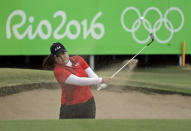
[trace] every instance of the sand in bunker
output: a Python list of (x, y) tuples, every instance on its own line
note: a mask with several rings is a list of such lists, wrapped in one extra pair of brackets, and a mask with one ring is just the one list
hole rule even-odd
[[(96, 105), (97, 109), (96, 114), (96, 118), (191, 118), (191, 96), (171, 95), (151, 94), (147, 94), (140, 92), (133, 91), (125, 92), (121, 92), (109, 91), (105, 90), (101, 91), (92, 90), (96, 101)], [(40, 119), (58, 119), (60, 104), (60, 96), (61, 94), (60, 89), (49, 90), (45, 89), (35, 90), (20, 93), (4, 97), (0, 97), (0, 120), (18, 120), (25, 119), (23, 120)]]

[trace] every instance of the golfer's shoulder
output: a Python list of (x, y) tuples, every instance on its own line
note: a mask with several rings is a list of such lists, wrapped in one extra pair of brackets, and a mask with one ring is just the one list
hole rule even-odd
[(66, 70), (64, 66), (56, 64), (54, 68), (54, 74), (60, 74), (58, 73), (62, 72)]
[(60, 65), (56, 65), (54, 69), (54, 75), (57, 81), (65, 81), (71, 74), (72, 73), (68, 71), (65, 67), (65, 66)]

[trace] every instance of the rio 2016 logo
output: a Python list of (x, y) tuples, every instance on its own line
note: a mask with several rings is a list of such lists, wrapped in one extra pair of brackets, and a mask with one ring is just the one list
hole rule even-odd
[[(60, 18), (63, 20), (59, 23), (61, 24), (56, 25), (56, 28), (54, 29), (51, 22), (45, 19), (41, 20), (35, 30), (33, 26), (35, 19), (33, 16), (27, 17), (26, 13), (22, 10), (14, 10), (8, 17), (6, 24), (6, 33), (7, 39), (11, 39), (14, 35), (17, 39), (21, 40), (25, 38), (26, 37), (31, 40), (35, 39), (37, 36), (44, 40), (48, 39), (52, 36), (56, 39), (58, 40), (66, 38), (66, 37), (72, 40), (78, 39), (81, 35), (82, 34), (83, 39), (87, 39), (90, 35), (93, 39), (97, 40), (103, 38), (105, 31), (104, 24), (100, 22), (98, 22), (98, 19), (102, 16), (102, 12), (101, 11), (96, 14), (91, 21), (86, 20), (88, 19), (83, 19), (82, 21), (74, 20), (68, 20), (67, 17), (66, 13), (62, 11), (58, 11), (53, 14), (53, 18)], [(159, 43), (164, 44), (170, 42), (174, 35), (174, 34), (178, 32), (183, 28), (184, 24), (184, 15), (182, 11), (178, 8), (176, 7), (171, 7), (165, 11), (164, 16), (159, 9), (155, 7), (150, 7), (146, 9), (142, 16), (138, 9), (134, 7), (129, 7), (124, 9), (121, 15), (121, 24), (124, 30), (131, 33), (134, 40), (138, 43), (143, 44), (149, 41), (150, 37), (148, 36), (145, 40), (141, 40), (137, 38), (136, 33), (139, 29), (141, 25), (142, 24), (145, 30), (150, 33), (153, 33), (155, 40)], [(176, 19), (179, 21), (180, 25), (176, 28), (174, 27), (173, 22), (168, 19), (168, 15), (173, 11), (175, 11), (180, 14), (180, 19)], [(135, 11), (138, 17), (137, 18), (132, 24), (130, 28), (127, 25), (128, 21), (125, 21), (125, 16), (128, 16), (128, 11)], [(165, 27), (170, 33), (169, 37), (168, 37), (164, 40), (163, 41), (157, 33), (163, 25), (163, 23)], [(146, 17), (149, 12), (154, 12), (158, 13), (159, 17), (159, 19), (152, 26), (150, 21)], [(21, 18), (21, 22), (14, 24), (14, 19), (16, 19), (17, 18)], [(23, 29), (24, 24), (25, 25), (25, 29), (22, 33), (20, 29), (24, 30)], [(138, 19), (141, 17), (145, 18), (142, 20)], [(46, 28), (46, 32), (42, 29)], [(76, 29), (73, 32), (72, 29)], [(27, 28), (26, 24), (28, 24)], [(59, 33), (62, 32), (64, 33)]]
[[(159, 43), (164, 44), (169, 42), (173, 37), (174, 33), (178, 32), (183, 28), (184, 24), (184, 15), (182, 11), (178, 8), (176, 7), (172, 7), (167, 10), (163, 16), (161, 12), (158, 8), (154, 7), (150, 7), (145, 10), (142, 16), (138, 9), (134, 7), (128, 7), (122, 12), (121, 19), (121, 24), (124, 29), (128, 32), (132, 33), (132, 37), (133, 37), (135, 41), (141, 44), (143, 44), (147, 42), (150, 38), (149, 36), (144, 40), (139, 40), (135, 34), (136, 31), (138, 31), (142, 23), (144, 27), (149, 33), (153, 33), (154, 36), (156, 41)], [(126, 24), (129, 22), (124, 20), (125, 15), (127, 15), (129, 10), (135, 11), (138, 16), (137, 20), (135, 20), (131, 27), (127, 27)], [(170, 11), (174, 11), (178, 12), (181, 17), (181, 19), (176, 19), (180, 21), (180, 24), (178, 28), (174, 28), (173, 23), (168, 19), (168, 15), (172, 12)], [(165, 28), (170, 32), (170, 36), (165, 40), (161, 40), (157, 34), (156, 34), (159, 30), (161, 27), (164, 22), (164, 24)], [(155, 22), (153, 26), (151, 24), (146, 18), (146, 16), (150, 11), (154, 11), (154, 12), (158, 13), (160, 18)], [(145, 19), (141, 20), (140, 19), (141, 17)]]
[[(22, 10), (16, 10), (10, 14), (7, 21), (6, 26), (7, 39), (11, 39), (13, 33), (18, 40), (24, 39), (27, 35), (30, 40), (31, 40), (35, 39), (37, 36), (37, 34), (40, 38), (45, 40), (46, 39), (50, 38), (51, 35), (53, 35), (55, 39), (59, 40), (64, 38), (67, 37), (72, 40), (77, 39), (82, 31), (83, 31), (83, 39), (86, 39), (90, 34), (95, 40), (100, 39), (103, 37), (105, 29), (104, 28), (103, 24), (101, 23), (96, 22), (98, 18), (102, 15), (102, 12), (98, 12), (92, 20), (90, 24), (90, 26), (88, 26), (88, 20), (86, 19), (84, 19), (81, 23), (76, 20), (72, 20), (67, 23), (69, 24), (66, 24), (67, 16), (65, 12), (61, 11), (57, 11), (53, 16), (55, 18), (60, 17), (62, 18), (62, 22), (61, 22), (54, 31), (52, 28), (51, 23), (47, 20), (41, 20), (33, 34), (33, 27), (34, 17), (30, 16), (28, 20), (30, 23), (24, 32), (24, 33), (19, 32), (19, 28), (22, 28), (25, 23), (26, 25), (27, 18), (25, 12)], [(16, 17), (21, 17), (22, 21), (20, 23), (13, 25), (11, 24), (13, 20)], [(63, 31), (64, 26), (66, 26), (65, 32), (63, 34), (59, 34), (60, 31), (64, 32)], [(43, 26), (47, 29), (46, 34), (43, 30)], [(73, 27), (77, 30), (74, 32), (72, 32), (71, 29)], [(99, 30), (99, 32), (94, 31), (96, 30)]]

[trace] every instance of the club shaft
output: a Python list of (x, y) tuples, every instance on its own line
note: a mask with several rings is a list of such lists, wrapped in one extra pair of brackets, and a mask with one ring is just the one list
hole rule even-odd
[(132, 58), (124, 65), (118, 70), (109, 78), (113, 79), (125, 66), (126, 66), (138, 55), (148, 46), (146, 44), (136, 55)]

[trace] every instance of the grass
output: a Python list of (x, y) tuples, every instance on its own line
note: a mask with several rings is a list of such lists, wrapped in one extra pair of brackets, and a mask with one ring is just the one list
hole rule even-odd
[[(136, 87), (150, 89), (155, 89), (164, 91), (175, 92), (180, 93), (191, 94), (191, 79), (190, 81), (191, 75), (191, 67), (182, 68), (173, 66), (169, 66), (171, 67), (151, 68), (140, 68), (136, 69), (132, 72), (130, 72), (127, 68), (120, 72), (112, 81), (110, 85), (116, 87), (120, 86), (127, 87)], [(38, 83), (56, 83), (53, 72), (51, 71), (38, 70), (24, 69), (4, 68), (0, 68), (0, 88), (4, 88), (14, 86), (24, 85)], [(98, 70), (97, 73), (100, 76), (110, 76), (119, 68), (109, 68), (106, 70)]]
[(56, 82), (55, 78), (54, 80), (54, 75), (52, 71), (37, 70), (27, 69), (23, 69), (7, 68), (0, 68), (0, 88), (3, 87), (15, 86), (20, 85), (36, 83)]
[(14, 121), (13, 120), (9, 121), (0, 121), (0, 130), (3, 131), (55, 131), (61, 130), (72, 131), (118, 131), (116, 130), (125, 131), (190, 131), (191, 129), (191, 125), (190, 127), (191, 120), (187, 119), (135, 119), (115, 119), (105, 120), (101, 119), (97, 120), (90, 120), (86, 119), (82, 120), (74, 119), (76, 120), (32, 120), (28, 121), (24, 120)]

